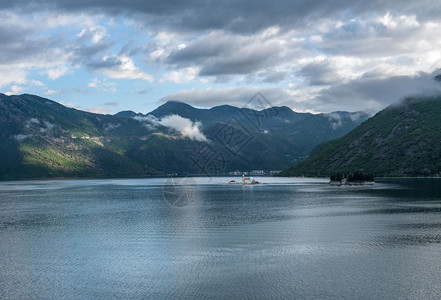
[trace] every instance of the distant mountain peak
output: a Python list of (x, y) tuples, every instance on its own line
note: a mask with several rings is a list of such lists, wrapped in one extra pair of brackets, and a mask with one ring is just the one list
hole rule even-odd
[(195, 108), (189, 104), (186, 103), (181, 101), (173, 100), (169, 100), (167, 101), (158, 107), (165, 106), (182, 106)]
[(139, 113), (137, 113), (135, 112), (130, 110), (125, 110), (127, 111), (121, 111), (115, 114), (115, 116), (127, 118), (134, 118), (139, 115), (143, 115)]
[(165, 104), (170, 103), (183, 104), (190, 105), (182, 101), (178, 100), (168, 100), (163, 103)]
[(153, 115), (158, 118), (159, 118), (172, 114), (176, 114), (181, 116), (182, 117), (193, 119), (197, 114), (198, 109), (190, 105), (183, 102), (172, 100), (170, 100), (161, 105), (157, 108), (146, 115)]

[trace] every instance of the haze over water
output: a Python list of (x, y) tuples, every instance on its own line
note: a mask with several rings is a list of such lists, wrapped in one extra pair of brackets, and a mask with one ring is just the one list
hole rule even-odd
[[(202, 298), (224, 299), (285, 298), (314, 299), (318, 298), (431, 299), (441, 298), (441, 194), (440, 179), (384, 179), (373, 186), (347, 187), (329, 187), (324, 179), (257, 178), (269, 184), (248, 186), (226, 184), (231, 178), (197, 178), (184, 182), (190, 184), (174, 189), (166, 179), (78, 180), (0, 182), (0, 299), (42, 298), (49, 299), (175, 298), (179, 299)], [(185, 192), (187, 202), (169, 201)]]

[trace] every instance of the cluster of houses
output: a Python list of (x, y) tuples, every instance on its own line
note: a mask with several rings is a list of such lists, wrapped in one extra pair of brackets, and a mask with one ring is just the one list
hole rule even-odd
[(262, 176), (269, 175), (271, 176), (280, 172), (282, 171), (274, 171), (256, 170), (252, 170), (251, 172), (245, 171), (241, 171), (238, 170), (227, 173), (231, 176)]

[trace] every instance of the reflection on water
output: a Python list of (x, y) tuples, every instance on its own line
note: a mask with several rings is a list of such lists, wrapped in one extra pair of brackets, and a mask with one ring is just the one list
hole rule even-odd
[[(402, 299), (441, 298), (440, 270), (441, 266), (441, 187), (439, 179), (386, 179), (373, 186), (329, 187), (323, 179), (261, 178), (267, 184), (254, 186), (228, 185), (229, 178), (195, 178), (191, 185), (191, 201), (186, 205), (170, 205), (170, 200), (180, 199), (177, 191), (187, 191), (186, 187), (170, 188), (170, 179), (35, 181), (0, 183), (0, 298), (11, 299), (36, 298), (52, 299), (113, 298), (221, 298), (290, 298), (310, 299), (323, 298), (357, 298)], [(164, 199), (165, 191), (171, 191), (174, 198)]]

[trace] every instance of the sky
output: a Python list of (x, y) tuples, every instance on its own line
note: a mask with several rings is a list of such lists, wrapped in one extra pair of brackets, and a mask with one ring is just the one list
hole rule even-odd
[(409, 95), (438, 92), (440, 88), (433, 79), (441, 67), (441, 1), (384, 1), (299, 0), (266, 1), (256, 0), (234, 1), (190, 0), (186, 1), (112, 0), (26, 0), (2, 1), (0, 7), (0, 92), (10, 95), (26, 93), (39, 95), (59, 102), (67, 106), (98, 113), (114, 113), (125, 110), (147, 113), (168, 100), (182, 101), (197, 107), (209, 107), (226, 104), (242, 107), (259, 91), (273, 106), (285, 105), (299, 112), (357, 111), (362, 110), (377, 111)]

